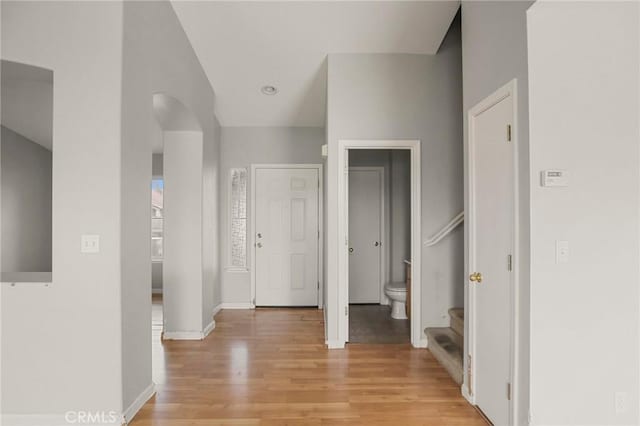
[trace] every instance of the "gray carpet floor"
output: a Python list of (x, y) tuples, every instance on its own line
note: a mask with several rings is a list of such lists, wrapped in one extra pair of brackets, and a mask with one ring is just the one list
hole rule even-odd
[(391, 310), (389, 306), (381, 305), (350, 305), (349, 310), (349, 343), (358, 343), (393, 344), (410, 342), (410, 321), (392, 319), (390, 314)]

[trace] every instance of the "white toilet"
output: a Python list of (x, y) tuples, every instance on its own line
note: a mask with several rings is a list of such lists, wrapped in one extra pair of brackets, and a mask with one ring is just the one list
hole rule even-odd
[(406, 303), (407, 297), (406, 282), (390, 282), (384, 285), (384, 292), (391, 301), (391, 317), (394, 319), (408, 319), (406, 312)]

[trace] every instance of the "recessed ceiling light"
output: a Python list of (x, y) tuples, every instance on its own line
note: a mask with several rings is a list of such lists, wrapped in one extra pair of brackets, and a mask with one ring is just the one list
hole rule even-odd
[(274, 95), (278, 93), (278, 89), (274, 86), (268, 85), (261, 87), (261, 92), (266, 95)]

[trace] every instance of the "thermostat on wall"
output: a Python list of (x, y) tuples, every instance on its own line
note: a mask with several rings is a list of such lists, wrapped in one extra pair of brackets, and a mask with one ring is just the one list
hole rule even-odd
[(545, 170), (541, 172), (541, 186), (546, 187), (567, 187), (569, 184), (569, 175), (568, 171), (564, 170)]

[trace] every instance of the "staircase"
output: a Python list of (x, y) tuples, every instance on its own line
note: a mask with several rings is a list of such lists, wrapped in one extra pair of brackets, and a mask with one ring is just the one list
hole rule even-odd
[(463, 378), (463, 346), (464, 324), (464, 310), (461, 308), (453, 308), (448, 311), (450, 318), (450, 327), (434, 328), (426, 328), (425, 333), (428, 339), (428, 348), (441, 365), (445, 368), (450, 375), (457, 384), (461, 385)]

